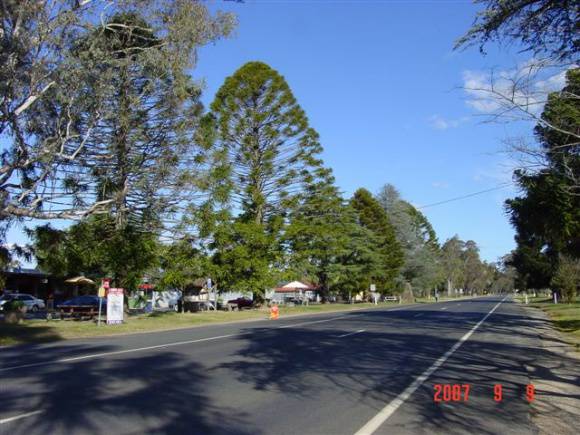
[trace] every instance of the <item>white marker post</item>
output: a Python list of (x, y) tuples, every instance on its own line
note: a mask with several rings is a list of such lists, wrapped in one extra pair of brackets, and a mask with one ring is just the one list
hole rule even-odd
[(376, 305), (378, 304), (377, 300), (378, 296), (376, 292), (376, 285), (374, 284), (370, 284), (370, 291), (374, 301), (374, 305)]

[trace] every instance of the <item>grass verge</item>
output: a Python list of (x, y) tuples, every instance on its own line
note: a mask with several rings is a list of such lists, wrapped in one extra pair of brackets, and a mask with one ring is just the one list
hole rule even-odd
[(529, 305), (541, 309), (547, 313), (554, 326), (578, 349), (580, 348), (580, 302), (570, 303), (571, 304), (562, 303), (554, 304), (550, 298), (542, 297), (529, 298)]

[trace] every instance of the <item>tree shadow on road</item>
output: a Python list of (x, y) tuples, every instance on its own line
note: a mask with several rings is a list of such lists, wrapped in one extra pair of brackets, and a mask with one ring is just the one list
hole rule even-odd
[(236, 410), (214, 406), (205, 389), (207, 378), (203, 367), (186, 359), (181, 354), (172, 352), (161, 352), (153, 354), (129, 357), (89, 359), (72, 363), (54, 364), (20, 378), (16, 376), (4, 385), (3, 403), (10, 404), (3, 410), (3, 416), (14, 414), (17, 408), (20, 413), (39, 409), (43, 411), (41, 415), (11, 423), (10, 434), (44, 433), (54, 434), (110, 433), (201, 434), (225, 433), (236, 434), (260, 433), (254, 429), (246, 416)]
[[(479, 312), (448, 313), (435, 310), (415, 320), (411, 311), (351, 313), (347, 315), (352, 322), (327, 322), (314, 328), (296, 327), (282, 329), (254, 328), (241, 338), (245, 343), (234, 359), (217, 367), (215, 371), (236, 372), (239, 381), (252, 385), (255, 389), (276, 391), (323, 404), (322, 399), (331, 395), (349, 395), (349, 406), (377, 410), (391, 401), (447, 351), (485, 315)], [(555, 369), (553, 361), (573, 367), (574, 362), (539, 345), (538, 332), (543, 325), (541, 321), (517, 314), (494, 313), (462, 347), (411, 396), (406, 405), (413, 412), (405, 414), (404, 422), (393, 418), (392, 423), (397, 433), (517, 433), (534, 432), (530, 422), (530, 407), (524, 396), (532, 372), (543, 378), (570, 386), (580, 384), (577, 370), (565, 377)], [(471, 384), (473, 393), (469, 402), (464, 404), (435, 404), (433, 398), (434, 383)], [(573, 399), (577, 398), (564, 388), (560, 391), (536, 391), (536, 400), (547, 400), (560, 394)], [(493, 399), (493, 385), (503, 384), (506, 399), (498, 405)], [(362, 329), (366, 332), (341, 338), (340, 336)], [(416, 328), (409, 328), (409, 321), (416, 322)]]

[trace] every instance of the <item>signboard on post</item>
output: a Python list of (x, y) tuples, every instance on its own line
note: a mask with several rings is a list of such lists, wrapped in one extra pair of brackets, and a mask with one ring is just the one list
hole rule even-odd
[(122, 288), (110, 288), (107, 293), (107, 324), (119, 324), (123, 322), (124, 306), (124, 293)]
[(370, 290), (371, 292), (375, 292), (376, 290), (376, 285), (374, 284), (370, 284)]

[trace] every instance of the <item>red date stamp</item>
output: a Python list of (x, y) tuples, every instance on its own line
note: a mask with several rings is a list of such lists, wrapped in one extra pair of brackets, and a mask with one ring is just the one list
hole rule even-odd
[(435, 384), (434, 389), (435, 387), (434, 400), (436, 402), (458, 402), (460, 401), (467, 402), (469, 398), (470, 384)]
[[(434, 394), (433, 399), (435, 403), (448, 402), (468, 402), (471, 388), (470, 384), (434, 384)], [(504, 399), (504, 390), (502, 384), (495, 384), (493, 387), (493, 400), (498, 403), (502, 402)], [(527, 384), (525, 391), (525, 399), (530, 403), (535, 400), (536, 391), (534, 384)]]

